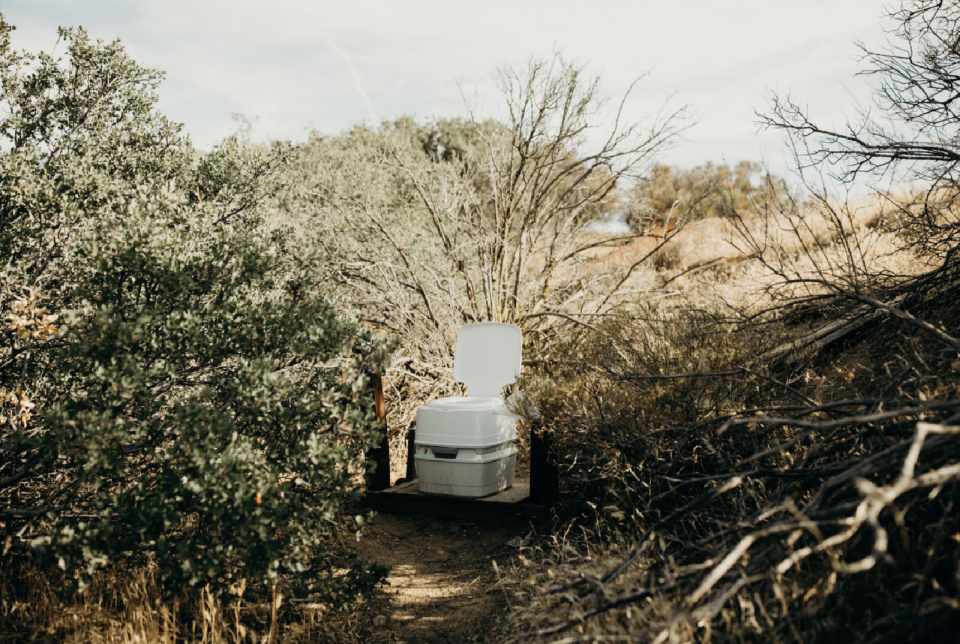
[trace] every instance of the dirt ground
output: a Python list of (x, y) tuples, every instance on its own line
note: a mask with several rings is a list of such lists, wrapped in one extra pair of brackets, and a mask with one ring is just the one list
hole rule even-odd
[(517, 556), (517, 548), (506, 545), (512, 538), (524, 536), (531, 528), (528, 523), (518, 519), (478, 522), (396, 514), (379, 513), (369, 524), (359, 546), (361, 557), (367, 561), (375, 561), (392, 566), (388, 586), (375, 592), (368, 600), (365, 612), (372, 616), (368, 641), (376, 643), (467, 642), (493, 642), (505, 605), (504, 592), (496, 586), (497, 578), (493, 561), (501, 565)]

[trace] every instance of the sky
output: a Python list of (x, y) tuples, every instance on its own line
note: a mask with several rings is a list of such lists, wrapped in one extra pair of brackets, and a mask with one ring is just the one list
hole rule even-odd
[(530, 56), (551, 56), (556, 51), (585, 63), (590, 71), (601, 74), (605, 93), (619, 98), (635, 78), (645, 74), (626, 105), (625, 117), (642, 122), (665, 103), (690, 106), (697, 121), (682, 143), (665, 153), (662, 161), (688, 168), (708, 162), (764, 161), (780, 175), (789, 169), (781, 134), (758, 130), (756, 111), (766, 110), (768, 93), (790, 94), (821, 122), (837, 124), (870, 101), (869, 79), (856, 73), (862, 69), (857, 41), (879, 46), (885, 41), (884, 3), (877, 0), (717, 0), (651, 1), (486, 0), (482, 2), (418, 0), (367, 1), (283, 0), (0, 0), (0, 10), (17, 29), (12, 36), (15, 48), (56, 53), (57, 26), (83, 26), (94, 37), (109, 41), (119, 38), (137, 63), (166, 71), (158, 105), (167, 116), (182, 123), (196, 145), (206, 149), (239, 128), (234, 115), (241, 114), (253, 124), (253, 139), (304, 140), (312, 129), (330, 135), (357, 125), (409, 114), (419, 119), (465, 115), (470, 108), (480, 117), (498, 117), (502, 109), (492, 76), (498, 67), (523, 64)]

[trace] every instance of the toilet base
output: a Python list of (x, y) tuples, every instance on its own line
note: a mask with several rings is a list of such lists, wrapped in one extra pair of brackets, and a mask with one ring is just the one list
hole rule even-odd
[(426, 494), (472, 498), (479, 498), (491, 495), (511, 487), (514, 482), (517, 450), (511, 442), (479, 449), (416, 445), (416, 455), (417, 473), (420, 492)]

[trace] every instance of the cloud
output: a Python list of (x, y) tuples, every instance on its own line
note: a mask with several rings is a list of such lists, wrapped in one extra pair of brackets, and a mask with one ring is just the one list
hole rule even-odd
[(233, 127), (231, 115), (237, 111), (256, 119), (254, 137), (302, 139), (310, 127), (334, 133), (366, 119), (392, 118), (408, 112), (422, 118), (465, 113), (463, 93), (496, 117), (499, 99), (488, 77), (497, 67), (535, 55), (549, 55), (556, 47), (605, 74), (605, 89), (615, 97), (641, 72), (653, 70), (639, 85), (624, 117), (637, 121), (658, 108), (666, 95), (677, 92), (677, 103), (692, 103), (701, 121), (687, 136), (691, 142), (670, 152), (665, 160), (686, 165), (766, 154), (774, 163), (779, 136), (768, 133), (757, 136), (754, 109), (763, 107), (762, 90), (771, 87), (785, 88), (817, 108), (820, 119), (838, 118), (851, 99), (842, 84), (863, 100), (867, 96), (854, 76), (857, 67), (854, 37), (878, 43), (883, 37), (876, 0), (825, 1), (801, 6), (793, 0), (743, 0), (732, 4), (695, 0), (684, 3), (597, 0), (589, 6), (572, 0), (489, 0), (484, 3), (451, 3), (445, 0), (391, 1), (200, 0), (4, 0), (3, 12), (19, 28), (16, 43), (34, 50), (53, 46), (58, 24), (86, 26), (92, 34), (109, 40), (119, 36), (139, 63), (167, 70), (167, 81), (161, 88), (161, 109), (184, 124), (198, 144), (209, 147)]
[(346, 65), (352, 78), (356, 90), (363, 102), (370, 118), (374, 124), (379, 122), (378, 118), (371, 102), (363, 87), (362, 79), (353, 61), (349, 55), (344, 49), (337, 45), (332, 37), (326, 37), (325, 41), (327, 45)]

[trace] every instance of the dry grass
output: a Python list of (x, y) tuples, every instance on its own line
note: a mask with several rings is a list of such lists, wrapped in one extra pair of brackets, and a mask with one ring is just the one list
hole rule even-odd
[(335, 611), (321, 604), (291, 602), (290, 593), (279, 587), (273, 593), (235, 589), (230, 595), (218, 596), (205, 589), (179, 590), (171, 596), (158, 586), (154, 571), (149, 568), (135, 572), (103, 571), (94, 576), (90, 587), (81, 594), (62, 588), (65, 579), (57, 572), (41, 573), (28, 562), (6, 559), (0, 574), (0, 630), (4, 642), (122, 643), (133, 644), (191, 642), (226, 644), (281, 642), (363, 642), (366, 630), (365, 615), (354, 606), (342, 611)]

